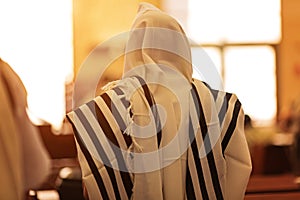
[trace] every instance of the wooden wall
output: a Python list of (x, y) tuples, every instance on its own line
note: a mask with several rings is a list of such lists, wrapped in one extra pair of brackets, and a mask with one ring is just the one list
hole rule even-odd
[[(129, 30), (135, 16), (137, 12), (139, 2), (142, 0), (87, 0), (89, 1), (81, 0), (73, 0), (74, 34), (74, 68), (75, 74), (86, 57), (94, 47), (100, 43), (119, 33)], [(160, 0), (148, 0), (146, 1), (160, 7)]]
[(279, 53), (277, 74), (278, 88), (278, 100), (279, 112), (288, 107), (293, 100), (300, 97), (300, 0), (282, 0), (282, 39), (281, 43), (279, 47)]

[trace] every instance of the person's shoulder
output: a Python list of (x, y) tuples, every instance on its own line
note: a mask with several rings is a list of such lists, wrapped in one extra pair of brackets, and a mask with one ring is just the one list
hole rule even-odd
[(201, 90), (203, 90), (211, 94), (212, 94), (212, 95), (216, 101), (217, 96), (219, 96), (221, 94), (225, 94), (225, 92), (221, 90), (217, 90), (212, 88), (209, 84), (201, 80), (197, 79), (193, 79), (193, 83), (196, 87), (197, 88)]
[(193, 77), (193, 83), (196, 87), (201, 88), (211, 89), (211, 87), (205, 82), (201, 80), (197, 79), (194, 79)]
[(206, 88), (206, 90), (210, 92), (210, 93), (213, 97), (214, 101), (218, 104), (223, 104), (221, 103), (228, 102), (226, 103), (229, 107), (232, 103), (232, 105), (238, 104), (242, 104), (241, 103), (236, 93), (226, 91), (212, 88), (209, 84), (201, 80), (195, 79), (193, 79), (193, 82), (195, 86), (201, 90), (201, 89)]

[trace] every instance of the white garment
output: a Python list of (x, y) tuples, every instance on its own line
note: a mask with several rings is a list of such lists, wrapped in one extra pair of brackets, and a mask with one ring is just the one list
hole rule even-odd
[(83, 180), (87, 189), (90, 199), (108, 198), (141, 199), (235, 199), (243, 199), (244, 194), (251, 170), (250, 156), (244, 134), (243, 125), (243, 110), (235, 95), (212, 90), (200, 81), (192, 79), (192, 71), (190, 47), (186, 36), (179, 23), (173, 18), (147, 3), (142, 3), (133, 25), (126, 48), (123, 79), (111, 85), (106, 92), (68, 114), (68, 118), (73, 125), (79, 151), (79, 159), (83, 174)]
[(49, 173), (50, 169), (50, 159), (47, 151), (40, 137), (37, 129), (29, 119), (26, 112), (27, 104), (27, 96), (25, 88), (17, 74), (12, 69), (9, 65), (0, 59), (0, 131), (0, 171), (1, 175), (0, 182), (0, 199), (10, 199), (19, 200), (24, 198), (29, 189), (34, 189), (40, 185), (45, 179)]

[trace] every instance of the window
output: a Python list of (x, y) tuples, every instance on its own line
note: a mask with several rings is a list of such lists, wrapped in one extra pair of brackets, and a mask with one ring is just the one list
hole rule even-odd
[(206, 47), (192, 46), (191, 50), (192, 56), (193, 69), (194, 69), (193, 77), (202, 80), (207, 83), (213, 88), (222, 90), (224, 89), (223, 85), (222, 72), (222, 62), (221, 53), (219, 49), (214, 47)]
[(187, 31), (192, 40), (202, 44), (210, 43), (219, 44), (226, 42), (227, 43), (277, 43), (281, 36), (281, 27), (280, 0), (242, 0), (244, 1), (234, 0), (188, 0), (188, 6)]
[(242, 46), (240, 47), (226, 47), (224, 52), (225, 58), (225, 67), (226, 69), (224, 78), (225, 82), (224, 81), (225, 88), (229, 91), (235, 92), (238, 96), (241, 102), (243, 102), (244, 112), (254, 117), (257, 121), (264, 122), (273, 119), (276, 114), (276, 91), (275, 84), (276, 86), (275, 77), (275, 53), (273, 48), (269, 46)]
[(50, 123), (56, 127), (60, 126), (65, 115), (65, 84), (68, 79), (72, 79), (73, 71), (72, 10), (72, 0), (55, 0), (47, 1), (31, 0), (25, 1), (11, 0), (9, 1), (0, 1), (0, 22), (1, 26), (0, 37), (0, 55), (2, 59), (11, 65), (23, 82), (27, 90), (29, 111), (34, 118), (41, 119)]
[[(213, 0), (209, 1), (203, 0), (191, 0), (185, 1), (184, 5), (174, 7), (172, 0), (166, 0), (164, 6), (164, 10), (172, 15), (180, 21), (186, 31), (188, 36), (193, 42), (192, 48), (193, 64), (197, 66), (198, 70), (194, 70), (194, 76), (209, 83), (213, 87), (217, 89), (224, 89), (237, 94), (243, 105), (246, 114), (249, 114), (254, 121), (262, 123), (259, 125), (269, 125), (274, 121), (276, 114), (276, 59), (276, 48), (281, 38), (281, 0), (247, 0), (243, 1), (235, 0)], [(220, 77), (222, 84), (217, 83), (209, 77), (206, 77), (197, 72), (212, 66), (205, 66), (203, 62), (203, 57), (199, 56), (200, 48), (207, 53)], [(178, 16), (185, 12), (184, 18)]]

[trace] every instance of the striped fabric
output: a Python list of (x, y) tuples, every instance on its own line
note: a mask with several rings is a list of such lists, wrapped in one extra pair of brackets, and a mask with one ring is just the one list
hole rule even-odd
[[(209, 152), (205, 158), (201, 159), (198, 152), (200, 147), (197, 141), (203, 141), (205, 136), (204, 134), (208, 132), (206, 121), (201, 103), (201, 98), (199, 95), (199, 90), (194, 84), (193, 89), (193, 96), (198, 115), (198, 119), (202, 135), (198, 135), (194, 136), (193, 128), (190, 128), (189, 134), (196, 138), (191, 143), (191, 148), (188, 149), (188, 166), (186, 180), (186, 191), (187, 199), (230, 199), (228, 196), (225, 185), (230, 185), (226, 180), (226, 176), (222, 172), (230, 170), (229, 164), (226, 161), (226, 156), (227, 148), (234, 133), (237, 135), (243, 133), (237, 133), (236, 126), (243, 126), (244, 115), (241, 104), (236, 95), (212, 89), (207, 85), (214, 99), (216, 108), (218, 113), (219, 124), (221, 128), (221, 135), (220, 139), (221, 153), (217, 149), (218, 144)], [(217, 163), (216, 155), (221, 155), (223, 156), (223, 164)], [(204, 143), (204, 146), (209, 146), (204, 148), (210, 149), (210, 142)], [(245, 158), (247, 161), (249, 155), (245, 154)], [(221, 165), (224, 165), (226, 169), (222, 169)], [(249, 172), (244, 174), (247, 178)], [(243, 184), (248, 184), (247, 183), (247, 179)], [(237, 199), (242, 199), (242, 195), (240, 198), (234, 198)], [(247, 149), (247, 145), (243, 147)], [(250, 169), (250, 163), (249, 167), (246, 171)], [(238, 155), (238, 152), (233, 153)]]
[[(91, 194), (99, 194), (98, 198), (94, 196), (90, 199), (121, 199), (121, 196), (125, 196), (128, 200), (132, 193), (133, 184), (131, 175), (126, 172), (113, 169), (115, 163), (116, 164), (123, 168), (126, 168), (125, 160), (120, 149), (128, 149), (132, 142), (130, 137), (122, 132), (125, 125), (121, 115), (115, 111), (114, 114), (122, 120), (112, 120), (112, 111), (116, 105), (112, 103), (109, 95), (106, 93), (99, 97), (98, 97), (76, 110), (72, 115), (72, 120), (69, 114), (68, 116), (73, 125), (74, 133), (77, 143), (85, 159), (81, 162), (87, 162), (89, 168), (83, 168), (90, 170), (99, 191), (99, 193), (89, 192)], [(99, 127), (91, 127), (91, 124), (95, 125), (94, 120), (98, 121)], [(95, 159), (95, 155), (99, 155)], [(111, 116), (107, 115), (109, 112)], [(117, 131), (115, 127), (118, 127)]]
[[(127, 113), (130, 103), (123, 98), (115, 98), (118, 96), (123, 96), (124, 92), (119, 88), (115, 87), (112, 91), (105, 93), (71, 112), (67, 116), (73, 127), (74, 133), (79, 149), (82, 153), (88, 165), (88, 167), (94, 177), (100, 195), (96, 198), (92, 197), (92, 199), (130, 199), (132, 192), (133, 183), (132, 178), (132, 174), (126, 171), (127, 166), (125, 163), (126, 157), (125, 159), (120, 149), (125, 150), (126, 151), (132, 143), (131, 137), (123, 132), (127, 128), (125, 116), (120, 113)], [(154, 100), (151, 95), (149, 90), (143, 79), (137, 77), (149, 105), (149, 108), (155, 104)], [(159, 130), (157, 134), (158, 148), (161, 140), (160, 121), (157, 119), (157, 129)], [(152, 109), (155, 117), (159, 119), (157, 112)], [(106, 165), (100, 164), (101, 170), (97, 164), (99, 160)], [(125, 169), (125, 171), (114, 170), (117, 169)], [(121, 177), (121, 179), (117, 180), (116, 176)], [(113, 166), (116, 161), (118, 166)], [(91, 155), (98, 155), (96, 158)], [(115, 101), (111, 101), (113, 97)], [(94, 125), (100, 125), (97, 127)], [(95, 194), (93, 191), (91, 194)]]
[[(239, 142), (245, 139), (242, 131), (243, 127), (236, 128), (242, 125), (244, 115), (241, 104), (235, 95), (215, 90), (204, 86), (202, 82), (195, 80), (191, 91), (194, 104), (195, 115), (190, 115), (190, 123), (188, 132), (190, 140), (190, 145), (187, 150), (186, 191), (186, 199), (242, 199), (252, 164), (248, 162), (249, 158), (247, 146), (240, 146), (247, 152), (239, 154), (239, 150), (230, 148), (236, 141), (231, 142), (232, 138), (237, 138), (242, 137), (238, 141)], [(120, 87), (116, 87), (78, 108), (67, 115), (69, 120), (73, 126), (74, 133), (78, 147), (78, 154), (81, 167), (83, 174), (83, 181), (87, 189), (90, 199), (130, 199), (132, 195), (132, 189), (134, 186), (134, 174), (130, 173), (128, 162), (129, 158), (125, 156), (124, 152), (128, 150), (133, 144), (132, 137), (124, 133), (128, 125), (128, 116), (130, 119), (130, 102), (124, 98), (124, 91)], [(215, 107), (218, 112), (219, 127), (221, 128), (221, 133), (214, 133), (209, 128), (209, 116), (205, 115), (207, 108), (202, 105), (203, 93), (204, 88), (210, 91)], [(235, 156), (238, 158), (244, 156), (245, 163), (238, 167), (232, 166), (234, 173), (242, 172), (238, 176), (242, 177), (240, 181), (231, 182), (232, 178), (227, 176), (232, 176), (230, 160)], [(149, 105), (149, 109), (155, 102), (147, 86), (142, 79), (138, 78), (141, 87)], [(241, 190), (235, 194), (231, 193), (228, 185), (241, 185), (236, 188)], [(157, 138), (157, 147), (159, 148), (162, 133), (158, 131)], [(158, 113), (152, 109), (152, 115), (159, 119)], [(160, 121), (156, 120), (157, 130), (160, 130)], [(197, 132), (193, 131), (195, 126), (200, 127)], [(119, 169), (129, 169), (127, 170), (117, 170)]]
[[(189, 131), (191, 138), (196, 138), (191, 141), (191, 148), (188, 149), (188, 163), (187, 184), (189, 187), (194, 186), (187, 191), (187, 195), (189, 199), (223, 199), (223, 195), (221, 187), (219, 180), (217, 168), (215, 161), (214, 152), (214, 148), (211, 147), (211, 143), (209, 138), (207, 124), (206, 119), (199, 94), (195, 85), (193, 85), (193, 96), (194, 102), (197, 112), (197, 121), (199, 122), (201, 134), (192, 135), (193, 134), (193, 129)], [(201, 144), (196, 142), (200, 140), (207, 150), (205, 159), (200, 160), (199, 150)], [(212, 183), (213, 189), (214, 190), (210, 192), (207, 186), (205, 179), (206, 176)], [(203, 142), (208, 135), (208, 142)], [(203, 168), (207, 168), (206, 173), (202, 172), (206, 169)], [(198, 181), (198, 184), (194, 183)]]

